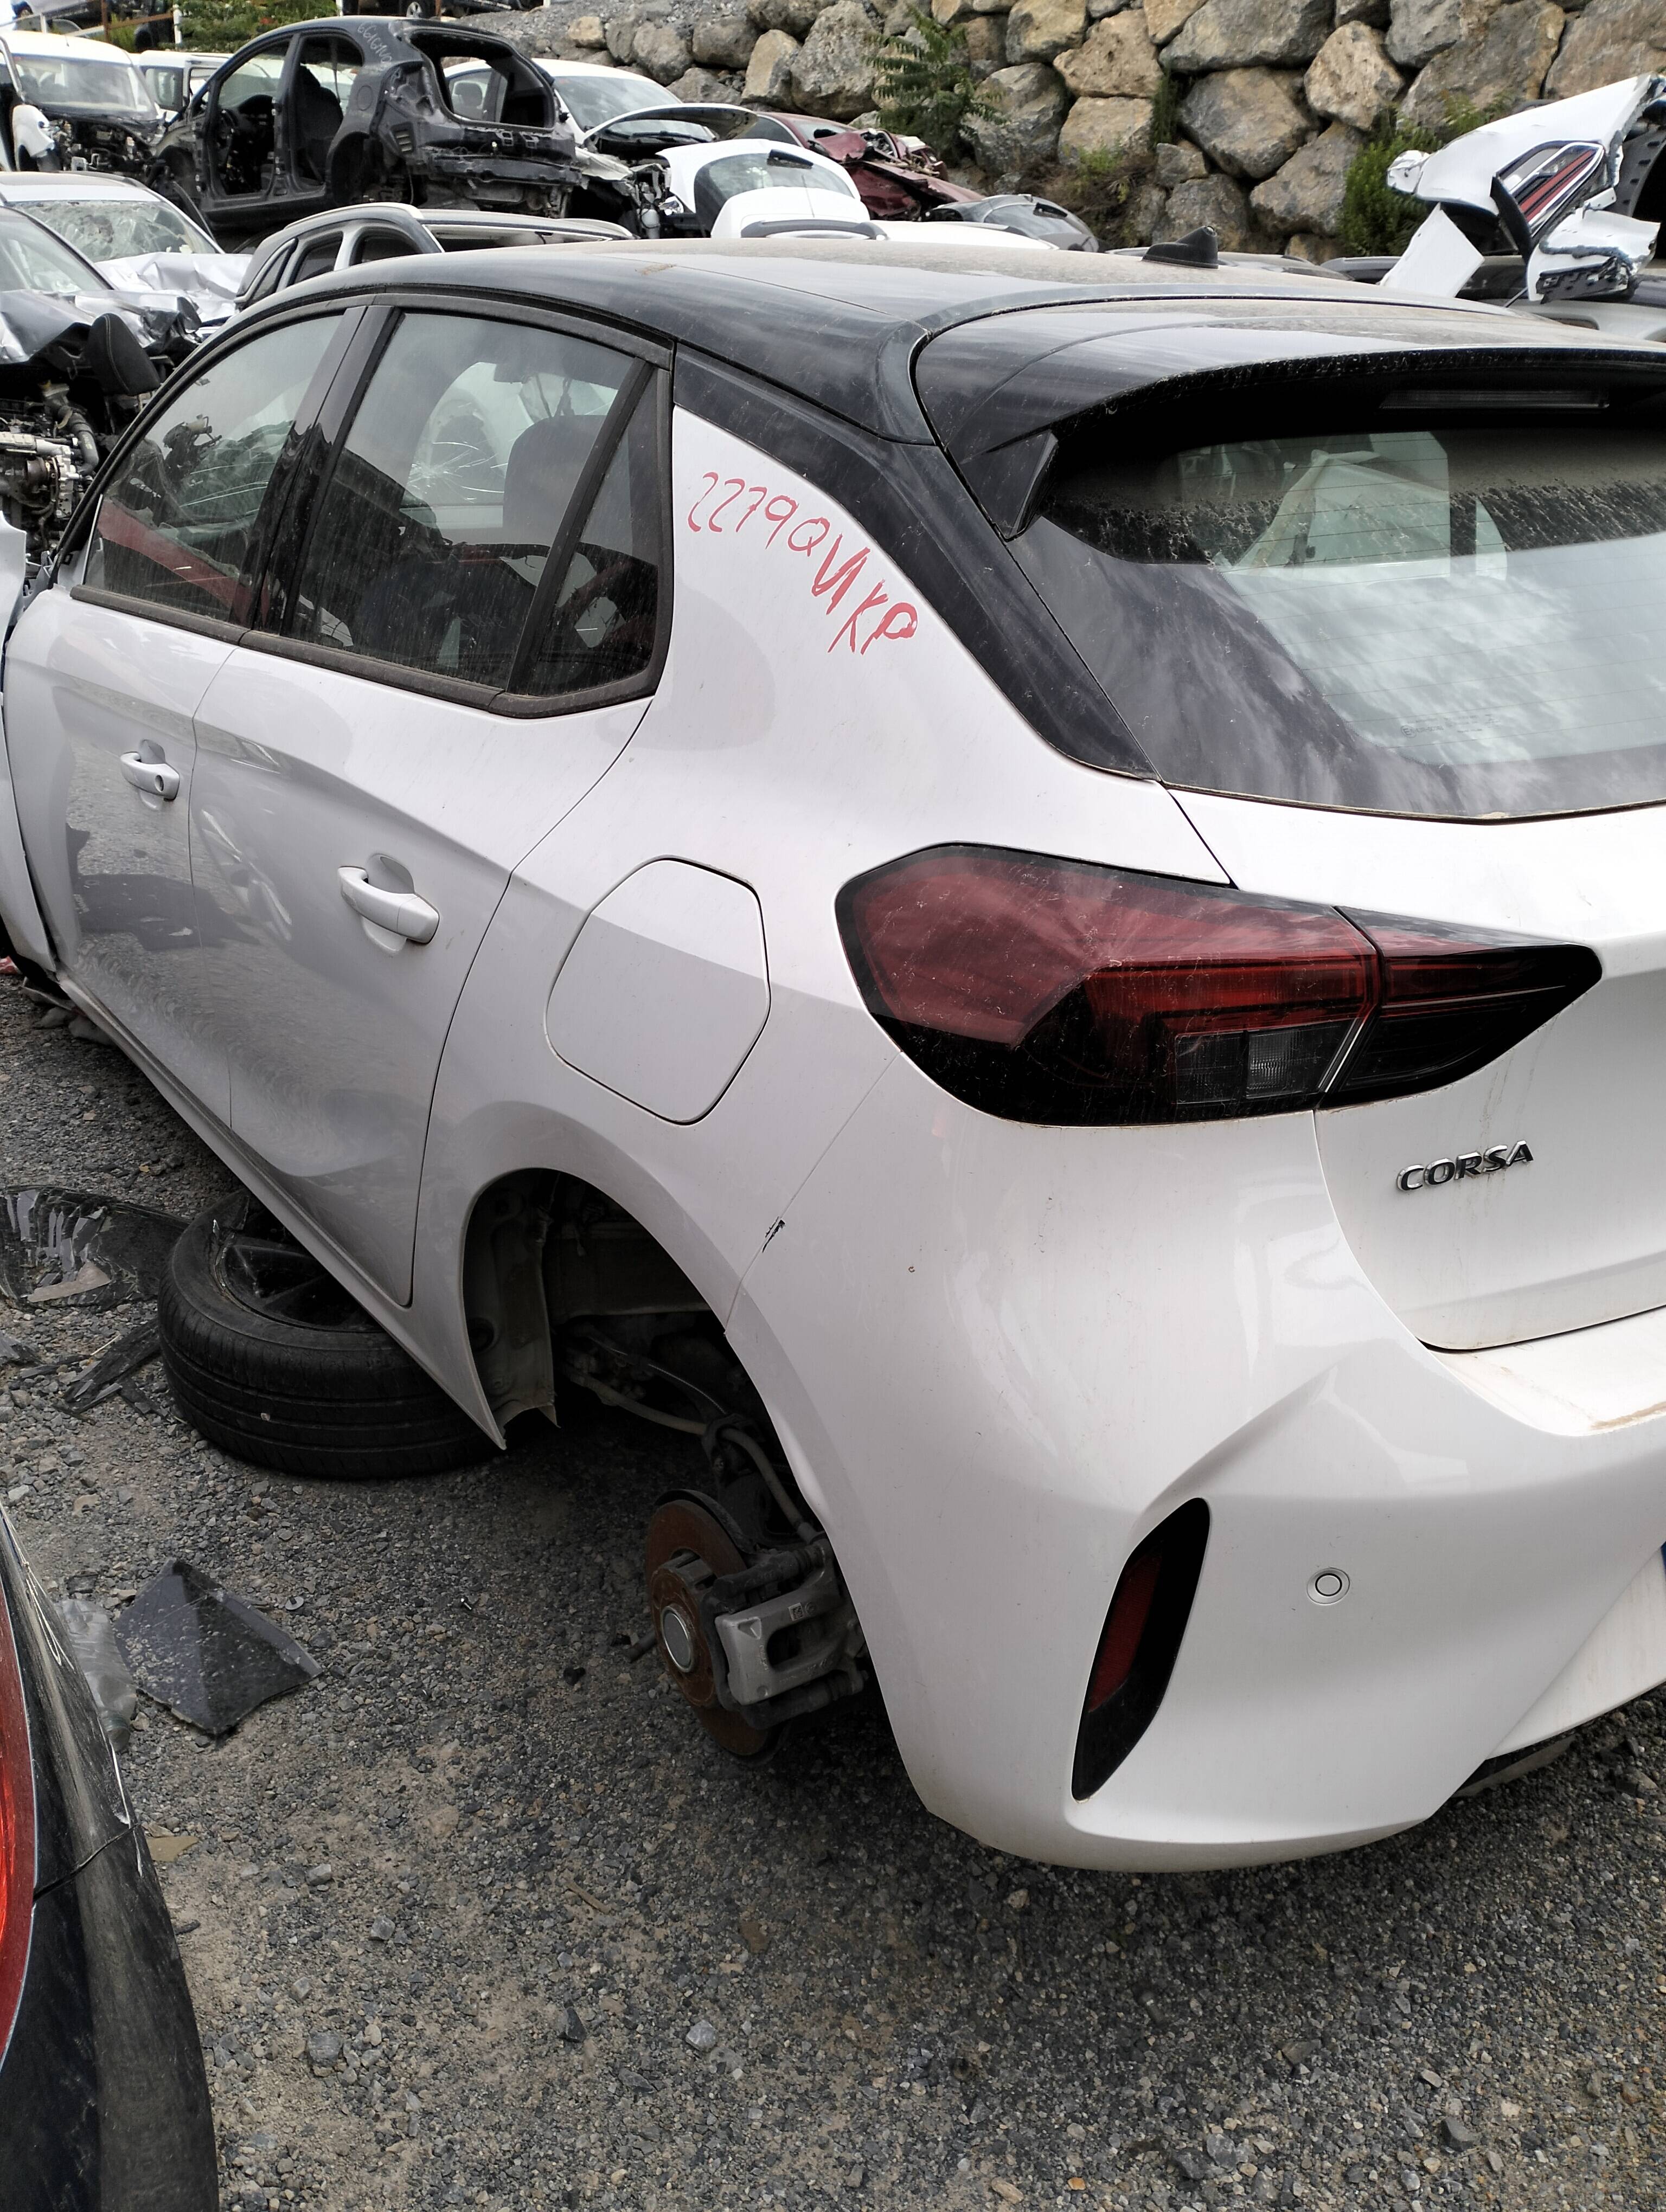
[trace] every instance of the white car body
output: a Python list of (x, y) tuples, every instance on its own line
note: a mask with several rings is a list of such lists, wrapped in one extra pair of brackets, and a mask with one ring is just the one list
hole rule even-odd
[[(0, 173), (0, 206), (15, 207), (48, 225), (92, 262), (118, 291), (151, 301), (159, 295), (181, 295), (191, 299), (205, 326), (216, 325), (229, 316), (248, 264), (248, 255), (222, 253), (210, 236), (179, 209), (137, 180), (87, 171), (63, 173)], [(128, 232), (155, 233), (155, 244), (137, 252), (108, 254), (91, 249), (117, 242)], [(98, 237), (100, 218), (107, 236)]]
[[(1039, 589), (1030, 511), (1054, 428), (1113, 395), (1258, 362), (1287, 390), (1313, 361), (1415, 362), (1430, 391), (1449, 349), (1493, 350), (1517, 380), (1660, 377), (1659, 356), (1468, 307), (1340, 295), (1323, 277), (959, 250), (787, 240), (416, 258), (254, 310), (210, 359), (392, 286), (447, 314), (540, 300), (595, 345), (629, 345), (660, 398), (670, 623), (637, 679), (562, 707), (367, 661), (362, 611), (313, 646), (250, 629), (252, 587), (225, 584), (221, 619), (85, 583), (88, 547), (139, 544), (126, 510), (92, 516), (18, 620), (5, 659), (0, 910), (11, 939), (118, 1040), (204, 1138), (491, 1436), (550, 1383), (510, 1389), (470, 1335), (491, 1201), (540, 1176), (576, 1177), (643, 1227), (703, 1299), (763, 1399), (805, 1506), (831, 1541), (909, 1775), (929, 1808), (1005, 1851), (1090, 1866), (1182, 1868), (1271, 1860), (1365, 1842), (1428, 1817), (1484, 1763), (1552, 1736), (1666, 1678), (1666, 1179), (1640, 1134), (1666, 1076), (1666, 789), (1591, 808), (1376, 805), (1134, 767), (1130, 730), (1158, 746), (1218, 656), (1157, 632), (1178, 590), (1216, 590), (1207, 561), (1164, 584), (1129, 647), (1172, 710), (1114, 714)], [(1406, 917), (1467, 943), (1580, 948), (1581, 994), (1469, 1073), (1356, 1104), (1114, 1124), (973, 1103), (852, 966), (853, 893), (945, 848), (968, 866), (1118, 872), (1116, 898), (1183, 898), (1248, 929), (1262, 911)], [(1088, 1693), (1140, 1547), (1206, 1506), (1208, 1538), (1154, 1709), (1109, 1778), (1076, 1790)], [(1476, 541), (1409, 585), (1487, 595), (1517, 556)], [(523, 471), (497, 422), (518, 369), (469, 386), (505, 502)], [(1014, 910), (953, 940), (1004, 978)], [(1571, 641), (1505, 625), (1497, 678)], [(1390, 561), (1361, 580), (1367, 609), (1405, 589)], [(1332, 471), (1345, 511), (1364, 463), (1341, 451)], [(589, 368), (562, 420), (605, 405)], [(262, 416), (277, 450), (295, 401)], [(1235, 568), (1274, 622), (1276, 591)]]
[[(1433, 206), (1402, 255), (1381, 279), (1384, 291), (1456, 297), (1483, 266), (1486, 235), (1499, 221), (1524, 258), (1523, 283), (1513, 307), (1623, 337), (1666, 339), (1666, 279), (1651, 265), (1665, 201), (1656, 181), (1662, 119), (1666, 118), (1666, 77), (1644, 74), (1557, 101), (1541, 103), (1479, 127), (1432, 153), (1403, 153), (1389, 166), (1389, 186)], [(1535, 201), (1529, 220), (1511, 205), (1512, 183)], [(1649, 220), (1631, 212), (1641, 204), (1651, 209)]]
[(709, 235), (741, 237), (752, 222), (831, 220), (846, 223), (867, 222), (866, 210), (855, 184), (842, 166), (800, 146), (772, 139), (745, 137), (670, 149), (660, 155), (670, 180), (666, 211), (692, 211)]

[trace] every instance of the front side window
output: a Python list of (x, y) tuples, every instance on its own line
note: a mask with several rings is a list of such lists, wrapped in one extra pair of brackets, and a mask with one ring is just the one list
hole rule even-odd
[(155, 416), (127, 455), (100, 503), (84, 577), (87, 585), (172, 611), (241, 624), (250, 619), (262, 509), (277, 465), (303, 399), (338, 325), (338, 315), (284, 325), (222, 358)]
[(1304, 803), (1402, 813), (1478, 817), (1571, 811), (1666, 799), (1666, 673), (1654, 627), (1666, 587), (1666, 425), (1633, 410), (1464, 422), (1411, 404), (1374, 410), (1359, 428), (1252, 436), (1163, 451), (1163, 440), (1104, 427), (1067, 443), (1036, 520), (1014, 545), (1019, 558), (1161, 777), (1177, 785)]
[[(532, 327), (464, 316), (410, 314), (395, 327), (317, 503), (293, 599), (291, 635), (374, 661), (497, 690), (532, 689), (517, 674), (542, 652), (538, 684), (551, 690), (612, 679), (618, 651), (593, 658), (620, 623), (640, 617), (641, 590), (630, 592), (619, 562), (636, 557), (629, 439), (620, 444), (622, 395), (640, 382), (633, 359), (604, 345)], [(573, 548), (573, 522), (594, 516), (594, 562), (581, 577), (581, 549), (571, 550), (559, 588), (544, 577), (552, 550)], [(651, 458), (637, 467), (642, 484), (653, 479)], [(602, 573), (611, 562), (618, 593)]]

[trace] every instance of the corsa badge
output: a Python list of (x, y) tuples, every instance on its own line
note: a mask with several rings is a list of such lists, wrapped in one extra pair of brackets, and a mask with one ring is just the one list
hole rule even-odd
[(1469, 1152), (1407, 1167), (1396, 1177), (1397, 1188), (1403, 1192), (1441, 1186), (1452, 1182), (1498, 1173), (1518, 1164), (1530, 1164), (1534, 1157), (1526, 1141), (1519, 1141), (1509, 1146), (1497, 1146), (1482, 1152)]

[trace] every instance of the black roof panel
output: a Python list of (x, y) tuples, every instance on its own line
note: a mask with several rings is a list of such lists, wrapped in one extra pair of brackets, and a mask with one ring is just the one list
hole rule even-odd
[[(1478, 346), (1536, 354), (1593, 350), (1650, 357), (1664, 368), (1661, 348), (1618, 342), (1474, 304), (1386, 299), (1374, 289), (1321, 276), (1291, 274), (1286, 266), (1228, 262), (1213, 272), (1103, 255), (1001, 246), (935, 246), (926, 224), (919, 241), (810, 240), (803, 237), (508, 248), (386, 261), (319, 280), (304, 289), (319, 294), (371, 289), (492, 294), (593, 313), (663, 340), (695, 347), (883, 436), (925, 442), (931, 435), (913, 385), (915, 358), (923, 343), (963, 325), (983, 325), (976, 333), (958, 330), (958, 377), (939, 380), (945, 405), (964, 412), (1028, 362), (1091, 338), (1094, 374), (1103, 375), (1107, 356), (1126, 349), (1131, 382), (1220, 366), (1224, 351), (1236, 360)], [(297, 297), (285, 290), (270, 304), (277, 309)], [(951, 399), (947, 382), (971, 383)]]

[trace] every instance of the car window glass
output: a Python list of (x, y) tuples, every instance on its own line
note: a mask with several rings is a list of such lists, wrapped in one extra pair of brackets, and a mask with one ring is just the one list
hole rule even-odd
[(74, 199), (58, 195), (28, 203), (28, 212), (68, 241), (77, 251), (96, 262), (164, 253), (197, 254), (217, 251), (210, 238), (178, 210), (152, 195)]
[(12, 67), (23, 97), (51, 113), (125, 114), (149, 120), (161, 118), (151, 93), (137, 65), (108, 54), (78, 51), (66, 39), (62, 53), (12, 52)]
[(793, 187), (840, 198), (860, 198), (855, 187), (842, 172), (824, 167), (806, 156), (761, 143), (755, 150), (739, 151), (707, 163), (697, 173), (694, 189), (696, 214), (708, 226), (730, 198), (755, 191)]
[(651, 386), (640, 401), (579, 531), (550, 613), (532, 637), (514, 682), (517, 690), (537, 696), (559, 695), (621, 682), (641, 674), (653, 659), (659, 616), (660, 499), (654, 393)]
[(240, 623), (249, 617), (257, 528), (266, 490), (301, 401), (339, 324), (339, 316), (327, 314), (273, 330), (222, 358), (158, 412), (124, 460), (100, 501), (85, 574), (86, 584), (170, 609)]
[(396, 329), (365, 393), (317, 507), (295, 592), (290, 632), (310, 641), (444, 677), (501, 688), (506, 684), (544, 563), (631, 362), (609, 348), (532, 327), (459, 316), (410, 315)]
[[(30, 290), (63, 295), (96, 290), (106, 283), (52, 234), (24, 216), (9, 213), (0, 216), (0, 291)], [(115, 306), (113, 295), (108, 303)]]
[[(1457, 420), (1426, 428), (1359, 428), (1246, 438), (1164, 452), (1156, 438), (1112, 445), (1091, 427), (1067, 448), (1016, 553), (1161, 775), (1177, 783), (1302, 803), (1435, 815), (1511, 816), (1658, 800), (1666, 791), (1666, 686), (1649, 620), (1666, 579), (1666, 441), (1646, 414), (1631, 422), (1614, 416), (1530, 425)], [(1523, 651), (1502, 650), (1502, 640), (1535, 641)]]

